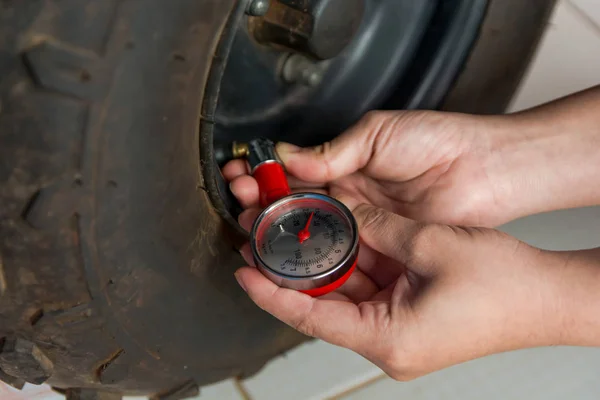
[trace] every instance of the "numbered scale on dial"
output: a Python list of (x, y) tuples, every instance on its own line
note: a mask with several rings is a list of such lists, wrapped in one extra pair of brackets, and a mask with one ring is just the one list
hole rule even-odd
[(257, 266), (266, 276), (280, 286), (299, 290), (314, 296), (318, 296), (334, 290), (346, 281), (355, 268), (358, 251), (358, 235), (356, 222), (349, 209), (337, 200), (325, 195), (315, 193), (292, 194), (276, 201), (263, 210), (255, 222), (251, 234), (251, 246)]

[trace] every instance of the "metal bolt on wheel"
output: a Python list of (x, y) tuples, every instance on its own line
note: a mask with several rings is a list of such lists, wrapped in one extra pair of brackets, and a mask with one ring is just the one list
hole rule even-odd
[(252, 16), (264, 16), (268, 11), (270, 5), (270, 1), (268, 0), (254, 0), (249, 2), (247, 10), (247, 13)]

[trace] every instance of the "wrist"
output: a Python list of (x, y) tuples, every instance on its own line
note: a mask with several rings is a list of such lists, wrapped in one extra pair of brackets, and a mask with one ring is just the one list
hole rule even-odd
[(495, 198), (503, 212), (504, 222), (528, 215), (560, 209), (593, 205), (600, 201), (600, 187), (595, 184), (600, 166), (600, 132), (585, 126), (579, 126), (566, 118), (554, 117), (535, 111), (530, 114), (526, 113), (496, 117), (493, 126), (488, 132), (489, 151), (484, 168), (492, 183)]
[(554, 316), (547, 315), (547, 330), (552, 336), (549, 344), (579, 346), (600, 346), (600, 290), (600, 249), (558, 252), (545, 252), (549, 258), (545, 266), (547, 275), (547, 282), (553, 297), (547, 301), (553, 304)]

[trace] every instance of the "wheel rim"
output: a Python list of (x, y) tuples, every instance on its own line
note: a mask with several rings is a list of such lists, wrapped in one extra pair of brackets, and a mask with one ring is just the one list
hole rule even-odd
[(215, 156), (215, 150), (236, 140), (242, 141), (261, 136), (277, 141), (282, 140), (305, 146), (330, 140), (355, 122), (366, 112), (372, 109), (435, 109), (439, 107), (461, 69), (477, 36), (486, 11), (488, 0), (430, 0), (419, 2), (408, 0), (365, 0), (364, 16), (360, 28), (352, 41), (338, 57), (315, 64), (321, 69), (322, 76), (319, 84), (311, 86), (303, 82), (285, 82), (282, 77), (283, 66), (290, 53), (256, 43), (248, 30), (248, 18), (244, 2), (240, 2), (224, 29), (206, 89), (201, 126), (201, 139), (203, 143), (201, 155), (206, 188), (218, 212), (243, 233), (234, 219), (241, 210), (220, 173)]

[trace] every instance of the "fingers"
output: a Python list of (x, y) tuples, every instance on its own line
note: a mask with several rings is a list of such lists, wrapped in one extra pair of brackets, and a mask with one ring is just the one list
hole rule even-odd
[(348, 206), (356, 219), (361, 240), (372, 249), (394, 260), (400, 261), (401, 263), (406, 264), (410, 261), (414, 247), (415, 235), (422, 230), (424, 225), (385, 210), (365, 203), (357, 204), (357, 200), (344, 196), (338, 199)]
[(342, 300), (331, 300), (317, 299), (293, 290), (281, 288), (270, 281), (254, 268), (245, 267), (236, 271), (236, 278), (242, 287), (259, 307), (306, 335), (320, 338), (333, 344), (350, 348), (357, 348), (366, 336), (358, 307), (353, 303)]
[(230, 188), (235, 197), (237, 198), (243, 208), (258, 207), (259, 199), (259, 189), (258, 184), (254, 178), (248, 175), (240, 175), (233, 180), (230, 184)]
[(356, 269), (348, 279), (337, 291), (339, 293), (345, 296), (356, 304), (366, 301), (373, 297), (379, 290), (379, 287), (366, 275), (360, 270)]
[[(252, 176), (248, 175), (248, 167), (246, 162), (242, 160), (233, 160), (225, 165), (222, 170), (223, 175), (226, 180), (230, 182), (230, 187), (231, 191), (238, 200), (243, 208), (254, 208), (258, 207), (259, 199), (259, 188), (257, 182)], [(288, 176), (288, 180), (292, 188), (294, 193), (311, 192), (326, 194), (329, 193), (321, 185), (302, 181), (292, 176)]]
[(406, 252), (406, 245), (411, 239), (412, 234), (417, 226), (416, 222), (399, 216), (380, 208), (365, 204), (362, 204), (353, 209), (353, 214), (356, 218), (361, 239), (370, 247), (374, 250), (384, 255), (401, 262), (406, 262), (408, 258)]
[(292, 193), (296, 194), (297, 193), (307, 193), (307, 192), (311, 193), (315, 193), (328, 195), (329, 193), (327, 190), (323, 189), (311, 189), (303, 188), (299, 188), (297, 189), (292, 189)]
[(238, 159), (228, 162), (222, 169), (222, 173), (224, 177), (230, 184), (230, 190), (238, 200), (243, 208), (250, 208), (258, 206), (259, 198), (259, 189), (256, 180), (250, 176), (247, 163), (245, 160)]
[(344, 301), (352, 303), (356, 303), (353, 301), (345, 295), (339, 292), (334, 291), (329, 293), (328, 293), (319, 297), (320, 300), (329, 300)]
[(246, 231), (250, 231), (254, 222), (254, 221), (258, 216), (260, 214), (261, 210), (257, 208), (252, 208), (250, 209), (245, 210), (239, 215), (238, 220), (238, 222)]
[(358, 269), (361, 271), (381, 289), (396, 281), (399, 276), (405, 271), (405, 266), (401, 263), (374, 250), (363, 242), (360, 246), (358, 260)]
[(307, 182), (324, 183), (352, 173), (366, 166), (373, 154), (376, 141), (382, 136), (390, 134), (388, 122), (398, 113), (390, 112), (373, 112), (368, 114), (357, 124), (352, 128), (332, 141), (313, 148), (302, 148), (286, 143), (277, 143), (277, 153), (290, 173)]
[(229, 162), (222, 168), (222, 173), (225, 179), (230, 182), (239, 176), (244, 175), (249, 175), (249, 170), (248, 165), (246, 161), (241, 159), (237, 159)]
[(323, 183), (319, 183), (309, 182), (302, 180), (292, 175), (287, 175), (289, 186), (294, 189), (302, 188), (309, 189), (311, 190), (316, 188), (319, 189), (325, 189), (325, 187)]
[(239, 251), (242, 256), (244, 260), (248, 265), (255, 266), (255, 262), (253, 257), (251, 248), (250, 243), (246, 242), (239, 250)]

